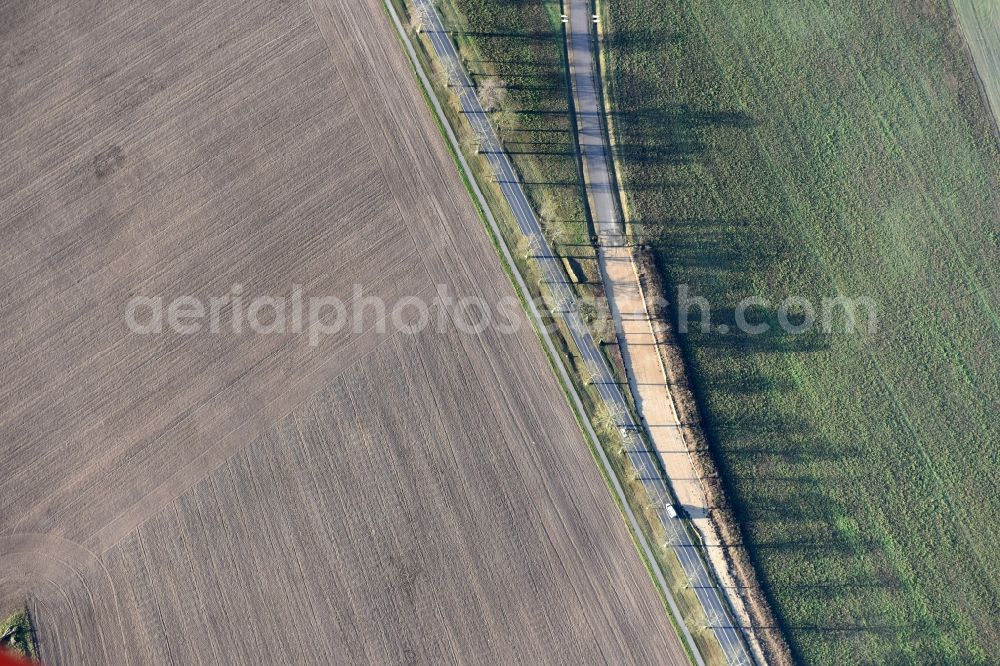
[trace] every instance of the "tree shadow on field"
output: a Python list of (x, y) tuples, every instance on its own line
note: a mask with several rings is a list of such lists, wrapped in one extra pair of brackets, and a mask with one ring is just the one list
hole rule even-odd
[[(755, 406), (749, 413), (737, 409), (722, 413), (704, 411), (709, 445), (720, 464), (721, 474), (747, 549), (782, 629), (823, 633), (820, 641), (851, 636), (862, 642), (876, 640), (883, 634), (916, 629), (910, 620), (893, 618), (888, 624), (876, 604), (855, 602), (865, 599), (907, 595), (906, 590), (884, 559), (881, 544), (861, 533), (846, 531), (837, 523), (840, 516), (852, 517), (859, 509), (840, 504), (829, 491), (831, 487), (851, 481), (838, 470), (858, 464), (864, 451), (864, 443), (835, 444), (807, 420), (781, 416), (767, 408), (767, 401), (796, 393), (795, 381), (781, 377), (775, 380), (749, 375), (739, 381), (717, 382), (714, 376), (707, 377), (715, 401), (728, 394), (732, 404), (746, 401)], [(809, 606), (820, 609), (817, 613), (838, 616), (850, 608), (855, 622), (813, 623), (817, 610), (802, 611), (796, 600), (811, 599)], [(793, 608), (790, 615), (781, 614), (785, 608)]]
[(720, 375), (713, 378), (711, 382), (715, 389), (731, 394), (749, 396), (756, 394), (794, 390), (794, 383), (789, 379), (785, 378), (779, 379), (763, 377), (759, 377), (752, 381), (745, 381), (741, 378), (733, 377), (729, 375)]
[[(780, 307), (771, 304), (767, 307), (739, 308), (713, 308), (709, 316), (702, 317), (696, 309), (688, 310), (686, 326), (690, 336), (695, 336), (695, 343), (702, 349), (716, 349), (737, 355), (760, 353), (794, 353), (819, 352), (830, 348), (830, 336), (822, 331), (816, 323), (799, 334), (794, 328), (810, 325), (804, 313), (791, 312), (784, 318)], [(756, 327), (767, 330), (757, 331)]]
[(668, 45), (682, 45), (685, 39), (684, 33), (677, 30), (659, 28), (654, 23), (650, 23), (645, 30), (624, 30), (620, 29), (606, 30), (602, 36), (602, 46), (605, 51), (614, 51), (620, 49), (626, 49), (634, 53), (640, 53), (651, 50), (661, 50)]
[(476, 47), (466, 64), (472, 73), (474, 82), (481, 89), (487, 81), (500, 90), (492, 119), (499, 127), (504, 150), (511, 156), (517, 170), (523, 178), (526, 192), (536, 212), (548, 219), (560, 219), (569, 216), (578, 217), (585, 209), (585, 195), (579, 169), (579, 156), (574, 134), (575, 122), (570, 113), (570, 93), (564, 61), (564, 32), (558, 22), (553, 22), (552, 3), (538, 0), (451, 0), (464, 13), (467, 23), (458, 40), (473, 40)]
[(563, 65), (561, 61), (547, 62), (527, 59), (523, 60), (501, 59), (503, 60), (466, 58), (464, 61), (470, 76), (474, 77), (479, 76), (489, 76), (496, 66), (501, 66), (519, 68), (532, 68), (545, 71), (549, 70), (558, 71), (562, 71)]
[[(809, 399), (796, 370), (815, 366), (829, 354), (832, 339), (820, 322), (799, 331), (809, 312), (785, 299), (799, 283), (775, 266), (798, 266), (796, 241), (766, 217), (768, 209), (749, 199), (755, 182), (721, 182), (732, 177), (734, 160), (751, 160), (759, 154), (754, 137), (762, 120), (705, 91), (721, 87), (711, 66), (674, 56), (683, 48), (702, 48), (660, 20), (657, 26), (607, 35), (604, 49), (616, 155), (636, 238), (651, 250), (668, 304), (661, 310), (674, 333), (709, 450), (747, 550), (782, 631), (792, 639), (793, 660), (803, 662), (802, 643), (796, 644), (796, 631), (829, 618), (830, 640), (853, 639), (865, 644), (895, 630), (909, 631), (906, 619), (877, 617), (878, 604), (850, 604), (852, 596), (905, 594), (893, 569), (884, 562), (880, 544), (866, 539), (859, 507), (846, 505), (851, 494), (839, 490), (856, 481), (866, 442), (847, 439), (817, 412), (822, 402)], [(664, 46), (641, 53), (651, 34)], [(704, 307), (680, 299), (680, 286), (686, 286), (688, 299), (703, 299)], [(807, 295), (819, 315), (820, 305), (813, 297), (822, 287)], [(760, 296), (768, 302), (740, 303), (746, 298)]]
[(716, 129), (734, 129), (749, 130), (755, 126), (753, 119), (742, 111), (734, 110), (725, 111), (699, 110), (685, 104), (672, 104), (664, 106), (635, 109), (614, 108), (609, 115), (616, 126), (628, 127), (627, 134), (616, 141), (615, 152), (621, 160), (628, 162), (651, 162), (657, 165), (687, 163), (706, 150), (705, 135)]
[[(726, 286), (731, 285), (735, 279), (744, 293), (740, 298), (747, 296), (752, 286), (752, 271), (766, 267), (783, 256), (791, 247), (781, 237), (771, 237), (766, 245), (756, 242), (760, 227), (747, 219), (714, 220), (666, 219), (646, 219), (640, 225), (649, 238), (658, 256), (674, 273), (683, 278), (693, 296), (703, 293), (712, 293), (720, 273), (726, 273)], [(671, 182), (666, 187), (660, 186), (660, 192), (683, 189), (685, 184)], [(709, 303), (714, 307), (726, 304)], [(736, 306), (736, 301), (728, 305)], [(650, 183), (649, 188), (657, 186)]]
[(542, 41), (550, 41), (561, 36), (557, 31), (519, 32), (489, 31), (463, 30), (460, 34), (483, 41), (487, 41), (494, 39), (506, 43), (512, 40), (518, 41), (522, 40), (527, 42)]
[[(863, 453), (862, 442), (851, 445), (833, 441), (817, 430), (814, 422), (781, 405), (794, 404), (801, 387), (780, 357), (824, 353), (830, 348), (830, 337), (818, 323), (799, 332), (794, 328), (805, 323), (805, 312), (779, 295), (767, 294), (768, 302), (737, 309), (741, 299), (760, 294), (754, 278), (794, 249), (777, 237), (764, 244), (753, 241), (767, 228), (752, 219), (662, 218), (649, 224), (664, 230), (651, 245), (667, 289), (665, 312), (677, 337), (707, 441), (741, 531), (741, 538), (758, 572), (764, 592), (776, 614), (779, 627), (792, 636), (812, 615), (781, 615), (794, 596), (815, 597), (820, 608), (834, 612), (847, 605), (853, 595), (871, 594), (874, 589), (889, 594), (900, 586), (897, 580), (874, 571), (865, 577), (865, 561), (878, 554), (879, 546), (845, 538), (834, 526), (836, 514), (850, 515), (850, 509), (833, 506), (825, 485), (851, 482), (840, 470), (853, 466)], [(861, 642), (888, 628), (883, 618), (871, 617), (866, 608), (856, 625), (834, 625), (837, 637), (854, 636)], [(821, 578), (810, 563), (822, 560), (831, 564)], [(793, 591), (776, 574), (799, 578)], [(677, 288), (683, 285), (688, 289), (683, 299)]]
[[(826, 469), (837, 469), (847, 460), (858, 459), (862, 449), (860, 445), (849, 450), (833, 444), (804, 421), (784, 421), (768, 418), (765, 412), (753, 418), (735, 418), (712, 427), (718, 438), (734, 437), (746, 442), (738, 451), (727, 451), (724, 475), (746, 546), (777, 617), (778, 626), (786, 631), (822, 633), (818, 640), (838, 640), (849, 636), (865, 644), (886, 634), (914, 631), (914, 620), (885, 617), (878, 605), (863, 600), (907, 596), (907, 590), (884, 559), (881, 543), (862, 534), (846, 533), (836, 525), (835, 516), (851, 516), (857, 508), (840, 505), (827, 491), (831, 476), (817, 477), (812, 471), (817, 464)], [(748, 503), (739, 501), (748, 485), (753, 488)], [(806, 599), (811, 610), (803, 611), (801, 601)], [(849, 612), (852, 622), (843, 622), (843, 615)], [(792, 609), (789, 615), (781, 614), (787, 607)]]

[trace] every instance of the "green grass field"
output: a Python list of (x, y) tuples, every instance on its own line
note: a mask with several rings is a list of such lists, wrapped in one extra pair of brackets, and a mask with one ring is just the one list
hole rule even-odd
[[(608, 76), (623, 183), (637, 233), (653, 242), (668, 283), (684, 285), (713, 304), (713, 331), (704, 334), (694, 325), (683, 341), (711, 441), (752, 553), (797, 659), (807, 663), (987, 663), (1000, 640), (1000, 575), (993, 559), (1000, 545), (1000, 415), (1000, 152), (955, 24), (945, 1), (617, 0), (604, 3)], [(823, 297), (869, 297), (877, 303), (877, 332), (812, 331), (796, 336), (773, 327), (766, 335), (720, 334), (714, 324), (734, 325), (734, 305), (752, 294), (777, 302), (792, 294), (819, 305)], [(776, 322), (775, 305), (750, 310), (750, 320)]]

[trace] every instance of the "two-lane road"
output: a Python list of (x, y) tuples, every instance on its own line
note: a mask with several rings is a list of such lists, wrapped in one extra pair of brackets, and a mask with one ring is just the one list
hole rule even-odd
[[(433, 3), (429, 0), (412, 0), (416, 6), (424, 8), (427, 21), (424, 32), (439, 60), (452, 66), (457, 73), (453, 85), (463, 113), (475, 132), (501, 191), (511, 210), (520, 231), (538, 250), (535, 259), (543, 280), (548, 284), (554, 301), (566, 305), (555, 315), (563, 317), (573, 342), (584, 362), (595, 371), (594, 385), (609, 411), (617, 416), (619, 428), (627, 435), (625, 453), (649, 497), (667, 534), (671, 536), (671, 546), (687, 575), (690, 585), (704, 608), (711, 626), (731, 663), (752, 663), (744, 650), (739, 631), (730, 620), (727, 607), (700, 553), (682, 519), (672, 512), (673, 498), (661, 469), (659, 455), (649, 449), (644, 437), (639, 436), (643, 427), (633, 419), (628, 403), (606, 359), (578, 311), (576, 298), (560, 260), (553, 252), (512, 165), (487, 114), (481, 106), (471, 81)], [(609, 184), (602, 194), (599, 189), (601, 234), (607, 242), (617, 245), (622, 243), (622, 229)], [(596, 90), (593, 91), (592, 123), (587, 125), (588, 147), (595, 157), (604, 155), (603, 167), (596, 161), (593, 169), (603, 169), (604, 182), (610, 183), (606, 148), (603, 144)], [(690, 645), (690, 631), (684, 626), (683, 631)], [(695, 651), (696, 662), (703, 664), (700, 655)], [(583, 41), (584, 52), (590, 51)]]

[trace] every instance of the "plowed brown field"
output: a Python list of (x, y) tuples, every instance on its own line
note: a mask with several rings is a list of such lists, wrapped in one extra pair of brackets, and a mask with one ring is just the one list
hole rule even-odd
[(310, 344), (304, 332), (136, 335), (127, 329), (123, 312), (133, 295), (214, 297), (240, 284), (246, 294), (288, 296), (297, 284), (310, 294), (351, 300), (356, 286), (391, 303), (407, 295), (431, 299), (440, 283), (457, 296), (508, 297), (513, 293), (455, 171), (377, 0), (0, 2), (0, 313), (0, 610), (28, 601), (43, 657), (49, 664), (434, 662), (464, 660), (683, 662), (676, 636), (527, 322), (517, 334), (379, 331), (374, 323)]

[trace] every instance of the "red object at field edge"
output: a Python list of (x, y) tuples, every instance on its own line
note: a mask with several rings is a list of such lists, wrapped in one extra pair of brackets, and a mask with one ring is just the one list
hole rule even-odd
[(0, 648), (0, 666), (37, 666), (39, 662), (35, 662), (11, 653), (4, 649)]

